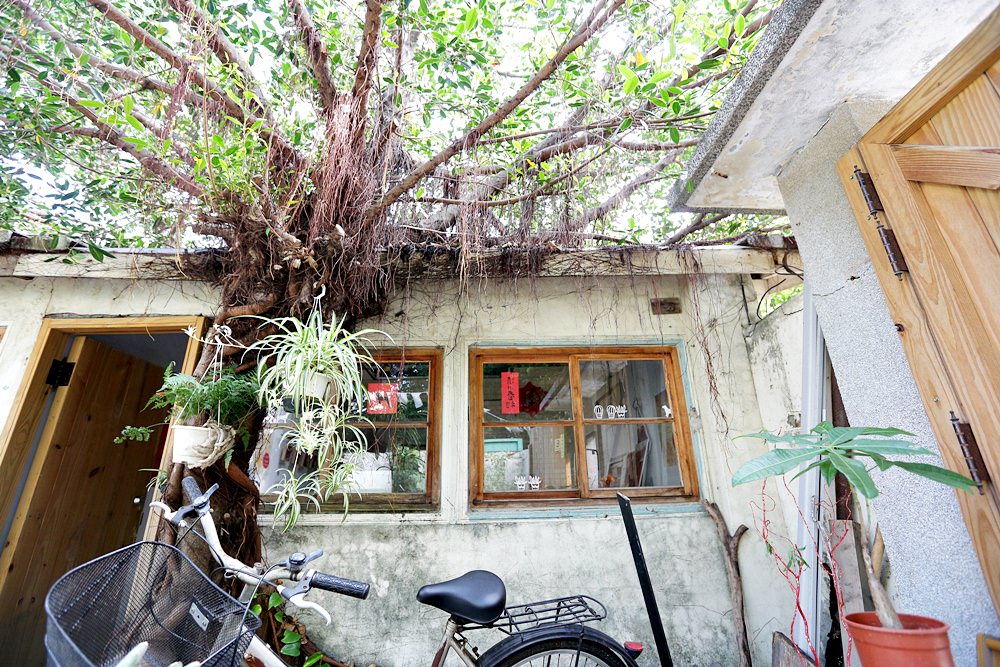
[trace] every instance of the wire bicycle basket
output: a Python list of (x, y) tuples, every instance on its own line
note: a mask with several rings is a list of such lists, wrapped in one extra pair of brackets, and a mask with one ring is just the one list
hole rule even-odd
[(45, 641), (50, 664), (59, 667), (103, 667), (115, 665), (131, 648), (144, 641), (150, 644), (141, 665), (164, 667), (178, 660), (184, 662), (201, 661), (204, 667), (238, 666), (260, 621), (238, 601), (216, 585), (177, 548), (158, 542), (139, 542), (81, 565), (67, 573), (54, 584), (46, 598), (47, 627)]

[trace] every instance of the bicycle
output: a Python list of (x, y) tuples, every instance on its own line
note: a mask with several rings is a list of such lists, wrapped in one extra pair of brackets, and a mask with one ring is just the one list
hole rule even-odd
[[(190, 476), (181, 483), (190, 503), (173, 511), (163, 503), (155, 503), (169, 522), (183, 532), (182, 540), (200, 523), (200, 534), (218, 565), (245, 585), (239, 600), (223, 592), (177, 548), (158, 542), (140, 542), (76, 567), (57, 581), (46, 598), (48, 624), (45, 641), (50, 665), (57, 667), (191, 664), (212, 667), (243, 664), (247, 655), (266, 667), (285, 667), (280, 657), (254, 633), (261, 621), (249, 611), (250, 601), (262, 583), (273, 586), (289, 604), (318, 613), (328, 625), (332, 618), (323, 607), (305, 598), (314, 587), (364, 600), (369, 595), (369, 585), (305, 567), (324, 553), (294, 553), (269, 568), (251, 567), (224, 552), (208, 504), (217, 484), (203, 492)], [(591, 597), (579, 595), (507, 607), (505, 586), (499, 576), (484, 570), (474, 570), (454, 579), (421, 587), (416, 600), (448, 613), (444, 635), (431, 665), (441, 667), (452, 652), (468, 667), (518, 667), (570, 665), (577, 667), (638, 667), (635, 660), (644, 648), (636, 642), (621, 643), (586, 624), (606, 618), (606, 607)], [(464, 633), (494, 628), (507, 636), (480, 655)]]

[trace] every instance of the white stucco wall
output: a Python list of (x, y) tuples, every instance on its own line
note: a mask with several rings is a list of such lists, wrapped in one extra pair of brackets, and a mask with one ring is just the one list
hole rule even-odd
[[(737, 275), (626, 277), (543, 278), (515, 283), (473, 282), (461, 294), (456, 283), (440, 282), (413, 287), (387, 308), (385, 320), (369, 323), (390, 333), (397, 344), (443, 347), (445, 354), (440, 510), (428, 513), (394, 514), (309, 515), (296, 530), (285, 535), (265, 526), (267, 556), (274, 561), (292, 550), (326, 549), (328, 556), (318, 564), (322, 569), (373, 583), (373, 594), (365, 603), (319, 592), (315, 597), (330, 608), (335, 620), (330, 628), (309, 622), (310, 631), (334, 656), (387, 667), (424, 664), (439, 639), (445, 615), (415, 602), (418, 586), (480, 567), (494, 570), (506, 580), (512, 604), (572, 593), (588, 593), (608, 604), (609, 617), (600, 628), (618, 638), (653, 644), (617, 506), (546, 510), (475, 510), (468, 504), (468, 353), (470, 345), (610, 344), (677, 344), (681, 350), (689, 411), (698, 459), (702, 495), (718, 502), (732, 530), (742, 522), (752, 527), (740, 548), (749, 630), (757, 665), (770, 662), (770, 633), (787, 628), (792, 600), (773, 568), (753, 527), (750, 487), (730, 488), (729, 478), (739, 464), (761, 450), (746, 440), (734, 445), (730, 436), (760, 429), (761, 419), (743, 330), (745, 309)], [(697, 503), (635, 504), (639, 527), (675, 662), (686, 665), (730, 665), (736, 662), (727, 578), (715, 526)], [(44, 315), (211, 314), (217, 297), (211, 289), (196, 283), (37, 278), (33, 280), (0, 278), (0, 323), (10, 327), (0, 350), (0, 424), (5, 420)], [(650, 298), (681, 297), (682, 315), (651, 315)]]
[[(889, 108), (892, 103), (856, 101), (839, 107), (820, 131), (781, 172), (779, 183), (813, 293), (818, 316), (848, 416), (853, 425), (897, 426), (916, 434), (919, 445), (936, 451), (937, 446), (891, 316), (834, 165)], [(938, 485), (894, 470), (877, 477), (881, 494), (874, 504), (891, 569), (890, 592), (901, 612), (937, 617), (951, 624), (950, 638), (958, 666), (976, 665), (975, 635), (979, 632), (999, 633), (1000, 627), (953, 491)]]
[[(419, 605), (413, 598), (419, 586), (478, 568), (492, 569), (506, 580), (511, 603), (574, 593), (587, 593), (607, 603), (610, 615), (600, 628), (619, 638), (640, 640), (652, 651), (652, 641), (617, 507), (553, 510), (493, 510), (468, 507), (468, 351), (470, 345), (609, 344), (679, 344), (683, 354), (691, 421), (698, 452), (702, 494), (717, 501), (733, 530), (741, 522), (751, 525), (749, 488), (731, 489), (730, 473), (757, 449), (748, 443), (735, 445), (726, 436), (759, 429), (760, 419), (742, 328), (744, 313), (738, 276), (698, 276), (689, 287), (685, 278), (569, 278), (469, 285), (462, 296), (454, 283), (437, 283), (418, 288), (388, 307), (385, 320), (370, 323), (407, 345), (443, 345), (445, 351), (441, 512), (408, 516), (365, 515), (310, 517), (289, 534), (268, 532), (267, 543), (272, 556), (294, 548), (324, 548), (331, 554), (326, 565), (346, 576), (373, 581), (373, 596), (365, 603), (328, 596), (335, 620), (332, 628), (310, 627), (334, 655), (387, 666), (423, 664), (419, 658), (432, 654), (445, 620), (444, 613)], [(732, 665), (735, 661), (728, 586), (715, 526), (696, 503), (638, 505), (639, 525), (674, 659), (684, 665)], [(751, 638), (758, 664), (770, 663), (770, 633), (788, 627), (790, 597), (779, 582), (753, 529), (744, 540), (741, 553)], [(681, 296), (684, 313), (658, 317), (650, 313), (649, 299)], [(704, 353), (711, 357), (718, 388), (717, 400), (710, 398)]]
[(214, 289), (204, 283), (189, 281), (138, 281), (102, 279), (28, 278), (2, 277), (0, 281), (0, 326), (8, 327), (0, 346), (0, 424), (5, 423), (42, 324), (42, 317), (58, 315), (92, 316), (100, 315), (212, 315), (217, 308), (218, 297)]

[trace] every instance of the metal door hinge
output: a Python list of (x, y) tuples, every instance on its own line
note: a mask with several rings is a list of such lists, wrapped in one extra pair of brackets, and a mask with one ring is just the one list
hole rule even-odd
[(53, 388), (68, 385), (72, 375), (75, 364), (64, 360), (53, 360), (46, 377), (45, 383)]
[(884, 249), (886, 253), (895, 276), (902, 281), (902, 272), (908, 272), (908, 267), (894, 233), (892, 229), (886, 227), (878, 216), (878, 212), (883, 212), (884, 208), (879, 197), (870, 174), (861, 171), (859, 167), (855, 164), (854, 177), (859, 186), (869, 211), (869, 219), (874, 219)]
[(984, 484), (990, 481), (989, 471), (986, 467), (970, 424), (959, 420), (955, 413), (951, 410), (950, 419), (968, 468), (970, 476), (975, 483), (981, 495), (985, 493)]

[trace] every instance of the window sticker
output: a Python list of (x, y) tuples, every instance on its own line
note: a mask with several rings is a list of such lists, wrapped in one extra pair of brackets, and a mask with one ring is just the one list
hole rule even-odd
[(516, 414), (520, 412), (519, 372), (501, 372), (501, 395), (502, 403), (501, 414)]
[(366, 410), (369, 415), (377, 415), (396, 414), (398, 410), (399, 396), (399, 383), (369, 383), (367, 390), (367, 401)]

